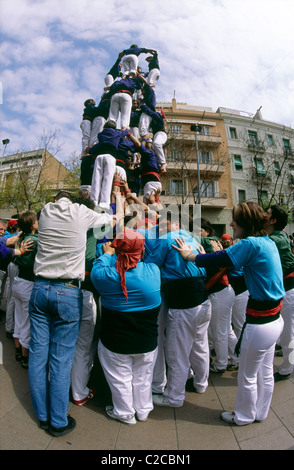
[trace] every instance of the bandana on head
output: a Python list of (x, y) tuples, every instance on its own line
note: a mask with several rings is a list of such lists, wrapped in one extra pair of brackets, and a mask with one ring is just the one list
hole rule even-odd
[(138, 262), (142, 257), (142, 254), (144, 247), (145, 240), (143, 235), (138, 232), (131, 230), (126, 229), (124, 232), (119, 233), (110, 246), (116, 249), (117, 258), (116, 265), (116, 269), (120, 276), (121, 280), (121, 285), (123, 292), (126, 297), (126, 301), (128, 302), (128, 296), (125, 277), (125, 272), (137, 266)]

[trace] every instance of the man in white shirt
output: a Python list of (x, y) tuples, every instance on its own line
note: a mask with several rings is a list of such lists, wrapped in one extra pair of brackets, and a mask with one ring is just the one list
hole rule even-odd
[(56, 197), (54, 203), (49, 203), (43, 208), (39, 219), (38, 242), (38, 249), (35, 261), (34, 272), (36, 276), (30, 302), (30, 312), (31, 337), (29, 355), (29, 377), (31, 396), (34, 410), (40, 422), (40, 428), (48, 430), (53, 436), (61, 436), (73, 430), (76, 424), (74, 419), (68, 415), (70, 378), (70, 372), (74, 356), (82, 312), (82, 291), (79, 283), (84, 279), (85, 271), (85, 259), (86, 239), (88, 228), (100, 229), (104, 225), (110, 230), (122, 214), (112, 215), (96, 212), (83, 205), (72, 203), (70, 193), (60, 192)]

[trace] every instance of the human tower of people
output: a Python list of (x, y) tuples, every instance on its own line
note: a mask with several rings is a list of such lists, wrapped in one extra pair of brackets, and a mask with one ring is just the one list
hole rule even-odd
[[(162, 150), (166, 138), (161, 111), (156, 108), (154, 88), (159, 75), (157, 51), (133, 46), (122, 52), (105, 78), (105, 92), (97, 108), (94, 103), (84, 109), (80, 196), (76, 198), (64, 190), (57, 194), (54, 201), (46, 204), (39, 216), (30, 210), (20, 214), (18, 221), (19, 235), (9, 238), (4, 221), (0, 221), (1, 275), (3, 287), (6, 274), (9, 279), (6, 314), (6, 333), (15, 340), (15, 357), (28, 371), (32, 404), (41, 428), (58, 437), (72, 431), (76, 425), (75, 419), (68, 414), (70, 391), (75, 405), (82, 406), (95, 396), (99, 382), (93, 386), (91, 375), (95, 358), (100, 362), (111, 396), (105, 410), (109, 418), (130, 425), (147, 420), (154, 406), (179, 407), (184, 405), (186, 390), (204, 394), (208, 386), (209, 374), (225, 374), (227, 370), (238, 370), (238, 385), (234, 410), (221, 413), (223, 421), (240, 426), (264, 420), (268, 415), (275, 382), (288, 379), (293, 372), (294, 354), (294, 257), (285, 230), (289, 218), (281, 206), (273, 205), (266, 212), (256, 202), (242, 202), (232, 209), (232, 238), (227, 233), (217, 238), (209, 221), (202, 218), (196, 234), (194, 225), (183, 228), (180, 215), (177, 219), (160, 205), (160, 173), (167, 170)], [(147, 81), (138, 68), (138, 58), (141, 53), (151, 53)], [(283, 358), (279, 371), (273, 374), (273, 359), (278, 344)], [(128, 167), (138, 163), (136, 179)], [(138, 176), (143, 190), (143, 201), (138, 195)], [(138, 210), (127, 212), (132, 203)], [(135, 98), (137, 102), (132, 116), (132, 103)]]
[[(81, 124), (82, 136), (81, 191), (88, 191), (96, 206), (106, 211), (110, 208), (113, 178), (116, 171), (122, 181), (132, 180), (131, 189), (136, 196), (141, 187), (143, 194), (143, 201), (147, 204), (157, 202), (162, 189), (160, 175), (166, 171), (166, 161), (163, 147), (167, 140), (164, 121), (165, 116), (162, 110), (156, 107), (156, 97), (155, 88), (160, 76), (159, 60), (157, 51), (132, 45), (129, 49), (122, 50), (115, 63), (105, 77), (105, 87), (99, 104), (95, 107), (95, 102), (92, 98), (85, 101), (85, 107)], [(142, 72), (142, 68), (138, 65), (139, 57), (143, 53), (152, 53), (147, 57), (148, 65), (148, 72)]]

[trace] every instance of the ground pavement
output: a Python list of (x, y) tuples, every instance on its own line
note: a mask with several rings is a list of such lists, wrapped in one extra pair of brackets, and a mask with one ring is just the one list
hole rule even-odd
[[(222, 410), (232, 410), (236, 394), (237, 372), (226, 372), (221, 376), (211, 374), (207, 391), (203, 395), (187, 391), (184, 406), (180, 408), (163, 408), (156, 406), (146, 422), (139, 422), (134, 426), (128, 426), (111, 419), (105, 414), (104, 406), (107, 401), (107, 393), (97, 371), (96, 383), (102, 384), (96, 397), (80, 408), (71, 402), (69, 412), (76, 420), (77, 424), (73, 432), (57, 438), (40, 429), (31, 404), (28, 381), (28, 374), (14, 358), (14, 341), (5, 337), (4, 315), (0, 315), (0, 322), (0, 450), (91, 450), (112, 452), (104, 455), (117, 455), (126, 451), (151, 451), (152, 457), (158, 451), (173, 453), (202, 450), (294, 450), (294, 374), (287, 380), (276, 384), (270, 411), (268, 418), (263, 422), (241, 427), (225, 423), (219, 418)], [(275, 357), (275, 368), (281, 361), (281, 357)]]

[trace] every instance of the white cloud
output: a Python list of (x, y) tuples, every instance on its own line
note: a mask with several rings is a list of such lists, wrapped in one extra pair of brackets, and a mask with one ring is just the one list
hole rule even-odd
[[(180, 0), (143, 0), (139, 3), (134, 0), (78, 0), (2, 0), (0, 6), (2, 36), (2, 67), (3, 103), (1, 110), (4, 134), (10, 133), (16, 146), (31, 146), (36, 139), (41, 128), (60, 128), (61, 139), (64, 143), (64, 153), (80, 152), (80, 123), (84, 99), (92, 96), (98, 101), (104, 85), (104, 76), (116, 59), (118, 52), (135, 42), (140, 46), (158, 48), (161, 68), (161, 78), (157, 88), (158, 101), (170, 101), (176, 91), (176, 100), (198, 106), (212, 107), (215, 111), (218, 106), (229, 107), (254, 113), (261, 104), (264, 118), (288, 125), (293, 124), (294, 91), (293, 87), (294, 53), (292, 42), (292, 23), (294, 15), (294, 2), (290, 0)], [(144, 70), (145, 63), (143, 54), (140, 59)]]

